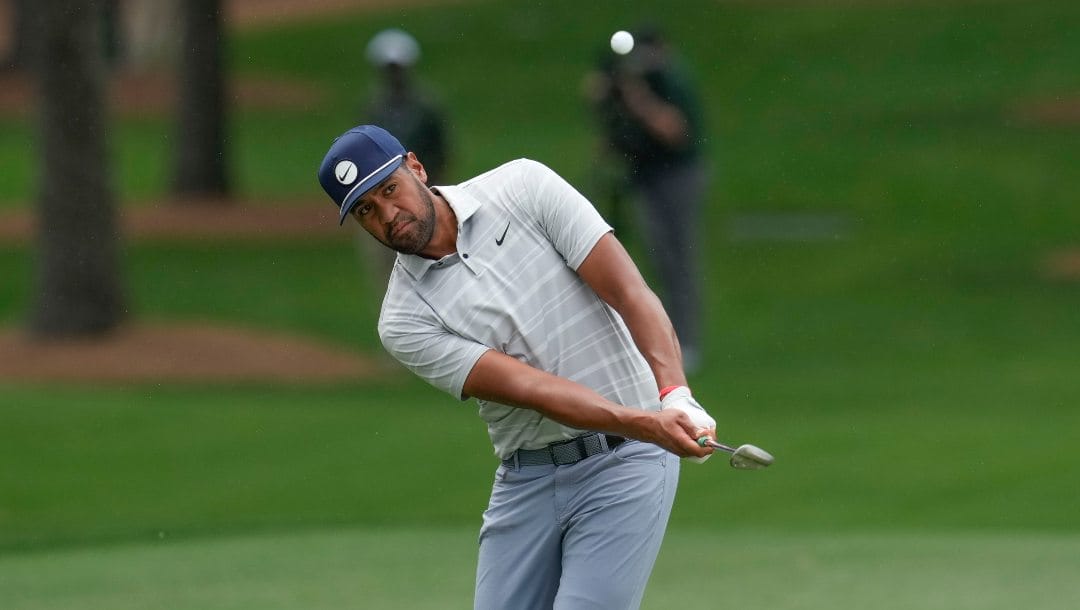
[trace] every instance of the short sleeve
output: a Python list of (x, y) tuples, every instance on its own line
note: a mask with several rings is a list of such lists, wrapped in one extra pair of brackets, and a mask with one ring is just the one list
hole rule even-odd
[(613, 230), (602, 217), (589, 200), (550, 168), (536, 161), (521, 159), (519, 163), (521, 170), (521, 187), (523, 191), (519, 199), (522, 208), (533, 217), (570, 268), (577, 270), (602, 236)]
[(408, 369), (435, 387), (463, 400), (467, 398), (463, 393), (463, 386), (474, 365), (489, 348), (481, 344), (452, 333), (443, 326), (433, 311), (421, 301), (410, 307), (384, 307), (378, 326), (380, 339), (385, 349)]

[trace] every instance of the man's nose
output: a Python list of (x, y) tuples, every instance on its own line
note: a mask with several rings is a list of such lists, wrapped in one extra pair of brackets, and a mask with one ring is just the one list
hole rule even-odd
[(397, 211), (395, 206), (389, 202), (381, 201), (377, 201), (374, 205), (375, 212), (380, 223), (382, 224), (386, 224), (392, 221), (396, 216)]

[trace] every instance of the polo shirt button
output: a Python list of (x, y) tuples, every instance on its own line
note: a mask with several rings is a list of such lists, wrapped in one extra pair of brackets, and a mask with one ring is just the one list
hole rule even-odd
[(463, 258), (467, 259), (469, 258), (469, 254), (465, 253), (462, 254)]

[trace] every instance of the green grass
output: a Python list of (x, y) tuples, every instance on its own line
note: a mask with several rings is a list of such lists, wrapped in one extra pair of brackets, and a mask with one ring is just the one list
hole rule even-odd
[[(495, 462), (471, 405), (457, 404), (403, 375), (400, 379), (364, 386), (297, 388), (275, 387), (71, 389), (3, 388), (8, 405), (0, 409), (6, 440), (0, 451), (0, 462), (11, 465), (0, 476), (6, 499), (0, 519), (0, 551), (122, 540), (164, 531), (176, 536), (314, 527), (327, 523), (456, 525), (474, 523), (483, 506)], [(910, 365), (905, 374), (877, 365), (763, 367), (765, 372), (737, 366), (716, 378), (695, 385), (722, 422), (722, 437), (756, 441), (777, 455), (777, 466), (764, 473), (731, 473), (721, 460), (685, 468), (675, 526), (788, 528), (825, 531), (874, 530), (878, 528), (1076, 531), (1080, 501), (1066, 483), (1080, 471), (1073, 447), (1080, 418), (1072, 407), (1080, 398), (1073, 375), (1078, 363), (1023, 361), (942, 368)], [(710, 507), (743, 507), (737, 520), (721, 525)], [(416, 438), (431, 439), (440, 449), (440, 460), (414, 444)]]
[[(685, 467), (672, 525), (644, 607), (663, 608), (702, 603), (781, 608), (1053, 608), (1077, 606), (1080, 457), (1075, 450), (1080, 428), (1080, 283), (1047, 281), (1040, 273), (1042, 257), (1057, 247), (1076, 246), (1080, 217), (1071, 176), (1080, 164), (1075, 125), (1043, 125), (1023, 119), (1025, 104), (1080, 96), (1080, 4), (1066, 0), (921, 3), (821, 3), (581, 2), (558, 0), (538, 6), (493, 1), (407, 9), (237, 33), (230, 45), (234, 73), (301, 79), (328, 93), (326, 108), (236, 113), (229, 132), (240, 193), (259, 201), (321, 196), (312, 175), (327, 142), (350, 123), (366, 86), (361, 42), (381, 27), (406, 24), (424, 43), (423, 73), (451, 105), (460, 177), (522, 155), (545, 161), (586, 189), (592, 132), (578, 82), (612, 31), (656, 14), (680, 42), (706, 96), (715, 179), (707, 216), (707, 366), (691, 383), (729, 441), (758, 443), (778, 456), (776, 466), (762, 473), (733, 472), (721, 460)], [(495, 463), (473, 403), (458, 403), (405, 374), (371, 382), (320, 386), (0, 385), (0, 608), (469, 607), (477, 530)], [(351, 239), (139, 242), (126, 246), (124, 271), (135, 317), (207, 320), (299, 333), (375, 353), (375, 301)], [(122, 121), (111, 130), (118, 192), (125, 205), (149, 205), (167, 189), (170, 124), (166, 119)], [(848, 236), (819, 243), (742, 242), (728, 238), (733, 214), (776, 211), (838, 214), (851, 222)], [(30, 206), (35, 178), (32, 122), (0, 118), (0, 209)], [(0, 323), (19, 325), (32, 299), (33, 248), (0, 244)], [(414, 440), (437, 441), (436, 458)]]
[[(449, 403), (434, 390), (392, 380), (379, 385), (300, 389), (250, 387), (191, 389), (153, 387), (87, 391), (81, 388), (54, 390), (3, 388), (7, 403), (0, 411), (7, 439), (0, 451), (0, 462), (13, 465), (0, 475), (5, 500), (0, 522), (0, 550), (124, 540), (164, 531), (175, 536), (257, 529), (308, 528), (325, 523), (457, 523), (474, 520), (484, 506), (494, 458), (483, 427), (470, 408)], [(427, 453), (411, 447), (416, 437), (436, 439), (452, 458), (432, 463)], [(418, 501), (431, 493), (438, 501)]]
[[(868, 201), (850, 189), (879, 186), (888, 178), (904, 179), (924, 170), (909, 164), (941, 155), (933, 171), (962, 178), (950, 162), (966, 158), (976, 162), (1001, 154), (994, 138), (1007, 135), (1011, 154), (1031, 160), (1032, 170), (1051, 177), (1069, 166), (1040, 155), (1043, 139), (1072, 140), (1015, 119), (1016, 104), (1075, 94), (1080, 87), (1080, 43), (1070, 34), (1080, 9), (1068, 0), (959, 2), (928, 6), (818, 6), (780, 7), (651, 0), (593, 3), (558, 0), (535, 6), (509, 2), (482, 2), (336, 18), (238, 34), (231, 42), (231, 72), (295, 78), (322, 88), (328, 97), (325, 107), (273, 112), (234, 111), (230, 143), (241, 189), (259, 197), (318, 195), (312, 175), (327, 142), (353, 120), (368, 85), (361, 44), (378, 29), (405, 24), (425, 43), (421, 72), (449, 101), (457, 145), (455, 169), (463, 177), (515, 156), (531, 155), (579, 181), (585, 176), (589, 116), (579, 95), (581, 74), (591, 66), (613, 29), (656, 19), (677, 40), (700, 80), (712, 129), (709, 147), (722, 170), (723, 200), (740, 205), (879, 204), (881, 189)], [(114, 142), (122, 193), (134, 199), (165, 190), (171, 122), (167, 118), (123, 124)], [(33, 157), (21, 153), (31, 143), (32, 131), (20, 123), (0, 130), (5, 151), (0, 201), (23, 200), (30, 190)], [(1038, 141), (1023, 142), (1035, 131)]]
[[(439, 610), (471, 607), (471, 585), (476, 539), (472, 529), (419, 527), (404, 529), (341, 529), (273, 536), (250, 536), (175, 542), (167, 536), (134, 544), (0, 557), (8, 608), (15, 610), (59, 610), (80, 608), (206, 610), (364, 607), (373, 610), (407, 608)], [(1080, 587), (1073, 576), (1080, 567), (1080, 537), (1035, 534), (930, 532), (857, 533), (836, 535), (763, 532), (719, 533), (711, 529), (670, 532), (642, 607), (657, 610), (679, 607), (763, 607), (785, 610), (839, 607), (871, 607), (886, 610), (1009, 610), (1019, 607), (1042, 610), (1073, 607), (1080, 601)], [(716, 519), (735, 517), (739, 511), (716, 511)]]

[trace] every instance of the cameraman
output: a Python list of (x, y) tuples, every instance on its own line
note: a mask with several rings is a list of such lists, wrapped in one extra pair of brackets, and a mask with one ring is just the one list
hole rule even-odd
[(586, 96), (594, 107), (604, 138), (606, 153), (614, 155), (625, 173), (626, 182), (642, 204), (641, 230), (664, 300), (682, 347), (684, 364), (688, 372), (694, 371), (701, 361), (701, 298), (698, 230), (702, 203), (708, 181), (707, 170), (701, 156), (702, 129), (700, 106), (692, 83), (657, 28), (649, 27), (635, 32), (635, 48), (628, 55), (607, 54), (599, 68), (587, 76), (585, 84)]

